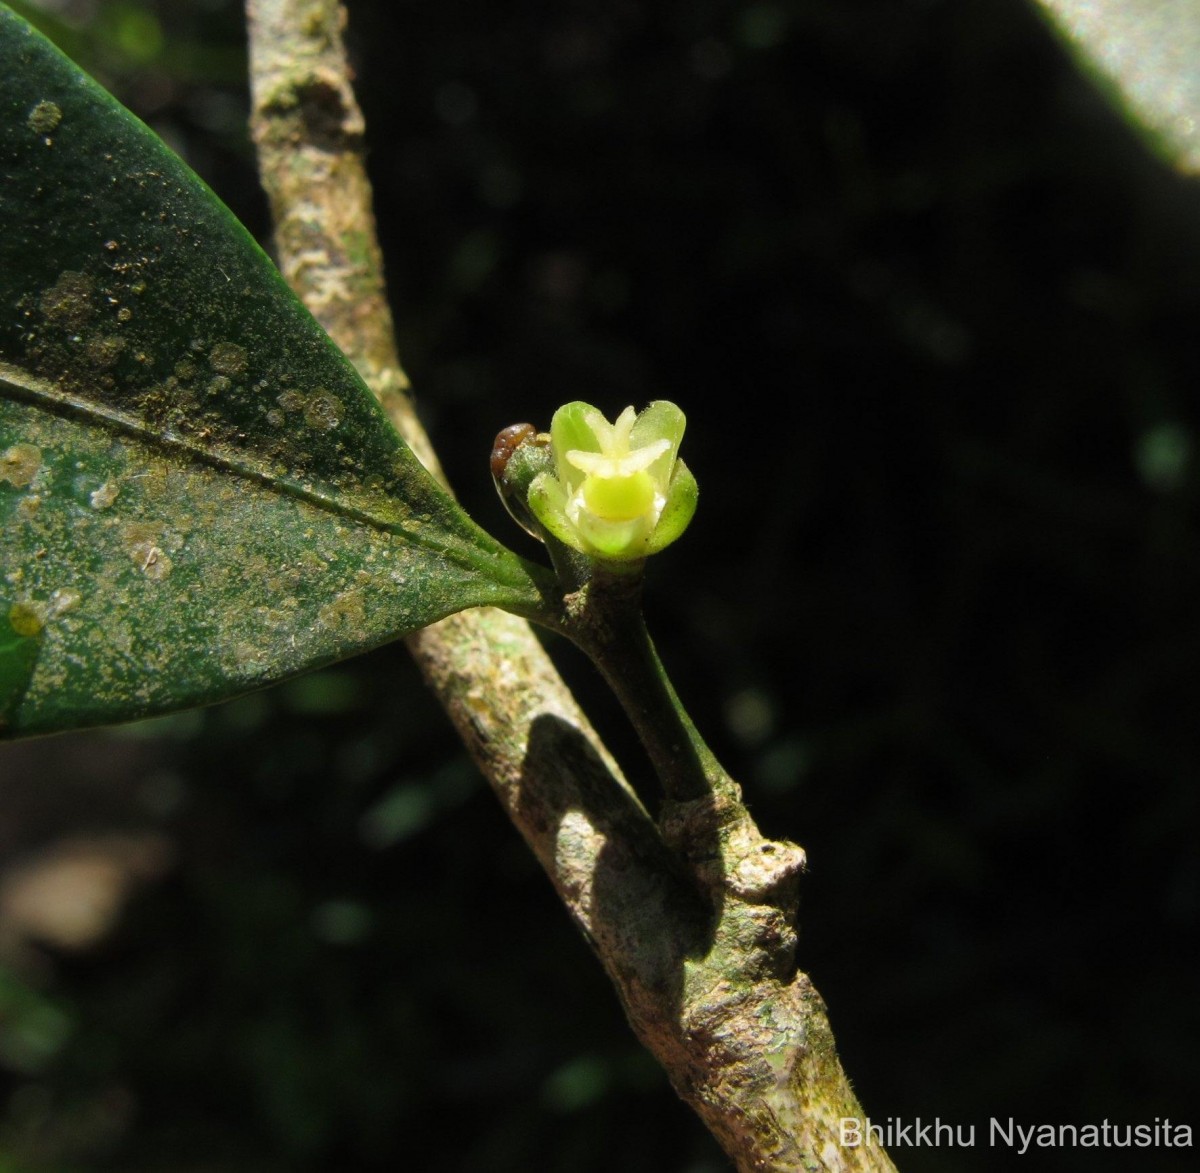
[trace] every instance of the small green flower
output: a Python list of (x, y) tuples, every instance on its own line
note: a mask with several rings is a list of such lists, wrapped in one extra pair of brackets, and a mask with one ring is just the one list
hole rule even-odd
[(685, 416), (673, 402), (655, 401), (639, 414), (629, 406), (611, 424), (596, 407), (572, 401), (555, 412), (551, 427), (551, 444), (556, 472), (540, 472), (529, 486), (528, 504), (543, 528), (563, 543), (597, 560), (631, 562), (659, 551), (682, 534), (695, 510), (698, 492), (696, 482), (677, 454), (685, 426)]

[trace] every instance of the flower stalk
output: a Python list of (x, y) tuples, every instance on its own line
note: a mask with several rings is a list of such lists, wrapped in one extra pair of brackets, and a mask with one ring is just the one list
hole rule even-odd
[(701, 798), (719, 788), (726, 775), (684, 709), (651, 640), (641, 610), (641, 576), (597, 574), (583, 589), (565, 599), (565, 632), (592, 659), (618, 699), (637, 732), (669, 800), (682, 802)]

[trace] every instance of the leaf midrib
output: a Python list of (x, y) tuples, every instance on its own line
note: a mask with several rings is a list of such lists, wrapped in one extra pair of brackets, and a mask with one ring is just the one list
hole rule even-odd
[(0, 360), (0, 397), (30, 404), (51, 414), (82, 419), (86, 422), (133, 438), (146, 446), (241, 477), (281, 496), (288, 496), (355, 523), (395, 535), (456, 562), (473, 572), (479, 569), (478, 562), (457, 543), (435, 540), (416, 522), (409, 528), (381, 518), (340, 498), (285, 478), (274, 477), (246, 461), (208, 449), (182, 436), (175, 436), (154, 430), (138, 419), (109, 406), (73, 394), (54, 383)]

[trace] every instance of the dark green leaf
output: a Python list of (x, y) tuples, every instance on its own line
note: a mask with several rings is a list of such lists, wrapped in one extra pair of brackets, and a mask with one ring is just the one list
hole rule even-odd
[(1149, 132), (1155, 143), (1183, 172), (1200, 173), (1200, 4), (1195, 0), (1038, 0), (1088, 69), (1110, 90), (1133, 121)]
[(483, 533), (434, 483), (396, 434), (353, 369), (289, 291), (268, 259), (212, 193), (154, 135), (11, 11), (0, 4), (0, 568), (0, 719), (8, 735), (120, 720), (228, 696), (393, 638), (468, 606), (492, 603), (528, 614), (539, 596), (530, 567)]

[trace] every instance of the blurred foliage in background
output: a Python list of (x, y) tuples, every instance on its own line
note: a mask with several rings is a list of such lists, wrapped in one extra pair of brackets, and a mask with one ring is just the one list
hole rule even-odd
[[(871, 1115), (978, 1125), (977, 1149), (897, 1149), (904, 1173), (1008, 1171), (1014, 1154), (985, 1143), (989, 1117), (1032, 1123), (1197, 1121), (1200, 564), (1196, 511), (1200, 293), (1200, 187), (1168, 172), (1080, 77), (1024, 0), (611, 0), (562, 4), (350, 0), (350, 29), (403, 356), (456, 489), (473, 515), (527, 554), (487, 482), (486, 455), (495, 430), (580, 397), (609, 411), (669, 396), (689, 413), (685, 455), (703, 490), (696, 523), (650, 573), (650, 625), (696, 719), (745, 788), (764, 829), (809, 849), (800, 959), (829, 1001), (846, 1066)], [(629, 1034), (610, 989), (398, 646), (257, 696), (152, 725), (0, 749), (0, 1065), (4, 1073), (0, 1170), (404, 1170), (700, 1173), (725, 1164)], [(260, 236), (268, 229), (246, 133), (242, 12), (227, 0), (46, 2), (19, 6), (167, 138)], [(586, 663), (554, 649), (585, 704), (653, 802), (639, 750)], [(1033, 1171), (1127, 1169), (1122, 1151), (1034, 1150), (1020, 1161)], [(1140, 1150), (1139, 1169), (1192, 1169), (1188, 1150)]]

